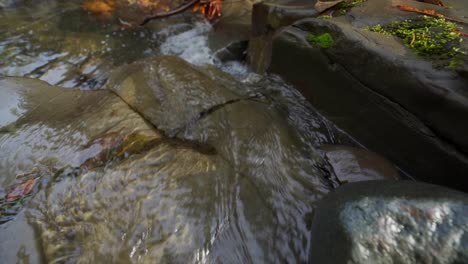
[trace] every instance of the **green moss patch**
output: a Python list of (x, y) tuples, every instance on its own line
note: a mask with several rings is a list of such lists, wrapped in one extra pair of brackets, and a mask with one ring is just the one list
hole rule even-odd
[(307, 38), (308, 42), (312, 44), (317, 45), (323, 48), (328, 48), (332, 46), (334, 42), (332, 35), (328, 33), (320, 34), (322, 35), (317, 35), (310, 33)]
[(384, 26), (378, 25), (367, 28), (368, 30), (385, 34), (390, 34), (401, 38), (406, 45), (415, 51), (418, 55), (425, 56), (430, 56), (434, 58), (447, 59), (451, 59), (458, 55), (465, 54), (465, 52), (461, 50), (460, 45), (463, 39), (456, 31), (458, 28), (456, 24), (445, 20), (444, 18), (437, 18), (422, 16), (415, 19), (392, 23)]
[(336, 6), (336, 12), (332, 15), (335, 16), (339, 16), (344, 15), (350, 11), (351, 9), (357, 5), (367, 1), (368, 0), (354, 0), (350, 2), (345, 1), (340, 3)]

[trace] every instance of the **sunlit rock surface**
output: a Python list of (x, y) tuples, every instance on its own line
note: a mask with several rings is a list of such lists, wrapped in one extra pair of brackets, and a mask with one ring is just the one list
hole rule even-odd
[[(322, 131), (323, 120), (302, 108), (294, 96), (270, 83), (271, 95), (259, 94), (255, 85), (241, 83), (212, 66), (197, 67), (175, 57), (158, 57), (138, 62), (117, 70), (107, 87), (117, 92), (118, 96), (109, 90), (85, 91), (57, 88), (36, 80), (9, 78), (2, 79), (2, 93), (16, 100), (1, 109), (10, 113), (2, 122), (1, 147), (8, 155), (2, 155), (2, 193), (6, 193), (22, 179), (16, 175), (28, 173), (36, 167), (43, 168), (34, 172), (39, 181), (24, 203), (1, 227), (0, 236), (21, 232), (15, 240), (0, 241), (0, 255), (13, 262), (23, 256), (39, 256), (46, 262), (178, 262), (303, 262), (307, 261), (311, 236), (308, 221), (314, 210), (314, 202), (336, 186), (337, 182), (320, 153), (313, 146), (333, 136), (328, 127)], [(281, 100), (293, 102), (290, 109), (280, 104)], [(300, 120), (306, 117), (313, 121), (310, 127)], [(293, 129), (295, 123), (304, 127)]]
[(140, 116), (131, 109), (115, 95), (108, 91), (101, 91), (85, 92), (77, 90), (67, 90), (51, 86), (41, 81), (31, 79), (11, 78), (0, 80), (1, 99), (9, 102), (2, 105), (1, 112), (2, 117), (0, 138), (2, 153), (0, 160), (0, 170), (3, 176), (0, 180), (3, 188), (13, 181), (15, 175), (27, 172), (35, 166), (41, 165), (61, 168), (66, 166), (79, 167), (84, 161), (96, 154), (86, 148), (92, 146), (91, 142), (97, 138), (114, 133), (127, 134), (139, 130), (143, 130), (151, 128)]
[[(247, 221), (260, 221), (266, 223), (249, 231), (250, 235), (257, 238), (255, 247), (275, 249), (290, 233), (304, 240), (302, 231), (306, 223), (296, 217), (312, 209), (307, 204), (332, 188), (335, 183), (332, 175), (326, 173), (326, 164), (314, 149), (309, 149), (301, 144), (300, 137), (285, 121), (287, 117), (267, 99), (255, 93), (255, 89), (246, 85), (241, 85), (220, 71), (212, 68), (196, 68), (175, 57), (161, 57), (139, 62), (119, 69), (106, 87), (117, 92), (122, 98), (145, 116), (157, 127), (169, 134), (173, 134), (178, 138), (214, 148), (217, 155), (227, 162), (234, 174), (246, 181), (248, 187), (239, 189), (239, 194), (242, 199), (250, 199), (253, 190), (262, 199), (255, 201), (256, 207), (269, 210), (258, 210), (254, 218)], [(295, 243), (289, 247), (285, 247), (279, 255), (272, 254), (264, 255), (264, 251), (248, 253), (258, 254), (259, 259), (267, 259), (273, 261), (278, 257), (293, 260), (304, 256), (294, 256), (294, 249), (301, 246)], [(276, 226), (279, 237), (270, 241), (271, 231), (267, 226)], [(225, 240), (215, 242), (229, 247)], [(245, 210), (252, 210), (249, 205)]]
[(240, 99), (242, 97), (234, 93), (217, 80), (212, 80), (199, 69), (180, 58), (168, 56), (149, 59), (136, 62), (128, 66), (124, 66), (116, 70), (106, 88), (113, 90), (126, 102), (138, 111), (157, 127), (171, 136), (186, 125), (197, 120), (202, 113), (216, 106)]
[(319, 203), (312, 222), (312, 235), (310, 262), (322, 263), (468, 263), (468, 198), (466, 194), (439, 186), (412, 182), (385, 182), (375, 181), (348, 184), (329, 194)]

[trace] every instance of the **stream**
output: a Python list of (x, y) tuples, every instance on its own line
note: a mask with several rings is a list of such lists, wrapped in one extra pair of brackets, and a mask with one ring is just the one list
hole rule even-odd
[[(42, 0), (30, 1), (0, 1), (0, 76), (11, 76), (0, 81), (0, 196), (4, 196), (23, 179), (35, 179), (33, 194), (0, 214), (0, 255), (3, 263), (297, 263), (308, 261), (311, 236), (309, 223), (317, 200), (337, 186), (336, 178), (330, 173), (319, 146), (326, 144), (358, 144), (316, 112), (302, 96), (276, 76), (258, 75), (250, 72), (245, 62), (236, 60), (224, 61), (216, 56), (217, 51), (245, 36), (249, 4), (226, 6), (227, 15), (214, 25), (207, 22), (200, 16), (189, 13), (154, 21), (141, 28), (123, 29), (120, 20), (131, 21), (140, 15), (134, 9), (119, 11), (114, 18), (94, 16), (82, 10), (79, 1)], [(131, 88), (133, 84), (149, 84), (158, 82), (164, 87), (153, 93)], [(159, 92), (170, 97), (158, 108), (146, 100)], [(169, 55), (161, 59), (150, 59), (161, 55)]]

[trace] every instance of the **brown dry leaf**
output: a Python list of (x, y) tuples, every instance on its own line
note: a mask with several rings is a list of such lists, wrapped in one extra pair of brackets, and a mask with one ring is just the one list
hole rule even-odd
[(83, 3), (82, 6), (85, 10), (94, 14), (107, 16), (111, 14), (114, 10), (115, 6), (115, 4), (113, 0), (91, 0)]
[(443, 14), (438, 13), (434, 10), (430, 9), (426, 9), (422, 10), (415, 7), (410, 6), (406, 5), (397, 5), (397, 9), (398, 8), (402, 11), (408, 12), (412, 12), (424, 15), (435, 17), (444, 17), (444, 19), (450, 21), (465, 24), (467, 24), (467, 22), (458, 18), (448, 17), (441, 15)]
[(432, 16), (440, 16), (440, 14), (438, 14), (434, 11), (436, 10), (429, 9), (425, 9), (423, 10), (424, 14)]
[(140, 6), (142, 8), (146, 9), (150, 9), (158, 7), (159, 3), (159, 1), (156, 1), (154, 2), (150, 0), (138, 0), (137, 2), (138, 6)]
[(201, 13), (209, 20), (211, 20), (217, 17), (221, 16), (222, 4), (222, 0), (211, 0), (211, 1), (204, 3), (197, 3), (192, 7), (192, 11), (195, 12), (199, 11)]
[(413, 12), (425, 15), (436, 17), (442, 16), (443, 15), (438, 13), (434, 10), (430, 9), (426, 9), (422, 10), (415, 7), (410, 6), (406, 5), (398, 5), (400, 6), (396, 6), (402, 11), (411, 12)]
[(21, 198), (29, 194), (33, 189), (38, 178), (33, 178), (27, 180), (14, 188), (12, 191), (7, 194), (6, 199), (7, 202), (11, 202)]
[(468, 33), (457, 30), (454, 31), (454, 32), (459, 34), (464, 37), (468, 37)]
[(160, 1), (144, 0), (137, 0), (137, 5), (142, 9), (148, 12), (156, 13), (161, 12), (167, 12), (171, 10), (171, 9), (170, 5), (171, 1), (165, 0)]
[(205, 15), (205, 9), (207, 8), (207, 4), (197, 3), (193, 5), (192, 10), (193, 12), (197, 12), (198, 11), (204, 15)]
[(222, 6), (222, 0), (213, 0), (209, 2), (209, 8), (208, 13), (206, 16), (208, 20), (211, 20), (217, 17), (221, 16)]

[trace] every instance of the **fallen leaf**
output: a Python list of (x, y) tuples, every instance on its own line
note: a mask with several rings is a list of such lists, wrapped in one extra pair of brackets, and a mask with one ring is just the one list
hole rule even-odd
[(113, 1), (109, 0), (90, 0), (92, 1), (87, 1), (82, 4), (82, 7), (87, 11), (94, 14), (107, 16), (111, 14), (114, 10), (115, 5)]
[(197, 3), (193, 5), (192, 10), (193, 12), (197, 12), (198, 11), (204, 15), (205, 15), (205, 9), (207, 8), (207, 4)]
[(410, 12), (414, 12), (419, 13), (423, 11), (419, 9), (411, 6), (403, 5), (398, 5), (397, 7), (402, 11)]
[(440, 0), (419, 0), (417, 1), (422, 2), (436, 5), (443, 6), (444, 6), (443, 2)]
[(138, 0), (137, 3), (141, 8), (150, 9), (155, 8), (159, 5), (159, 1), (154, 2), (150, 0)]
[(204, 2), (199, 2), (193, 5), (192, 10), (192, 11), (196, 12), (198, 11), (204, 15), (208, 20), (212, 20), (216, 17), (217, 17), (221, 16), (222, 6), (222, 0), (210, 0), (212, 1)]
[(209, 2), (209, 8), (207, 18), (209, 20), (211, 20), (217, 17), (221, 16), (222, 6), (222, 0), (213, 0)]
[(464, 37), (468, 37), (468, 33), (463, 32), (458, 30), (453, 31), (459, 34)]
[(438, 13), (434, 10), (430, 9), (426, 9), (422, 10), (415, 7), (410, 6), (406, 5), (397, 5), (398, 8), (402, 11), (408, 12), (412, 12), (429, 16), (436, 17), (444, 17), (444, 19), (450, 21), (464, 24), (468, 24), (464, 21), (460, 19), (449, 17), (447, 17), (442, 14)]
[(6, 199), (7, 202), (11, 202), (19, 199), (29, 194), (33, 189), (38, 178), (31, 178), (22, 183), (15, 187), (12, 191), (7, 194)]

